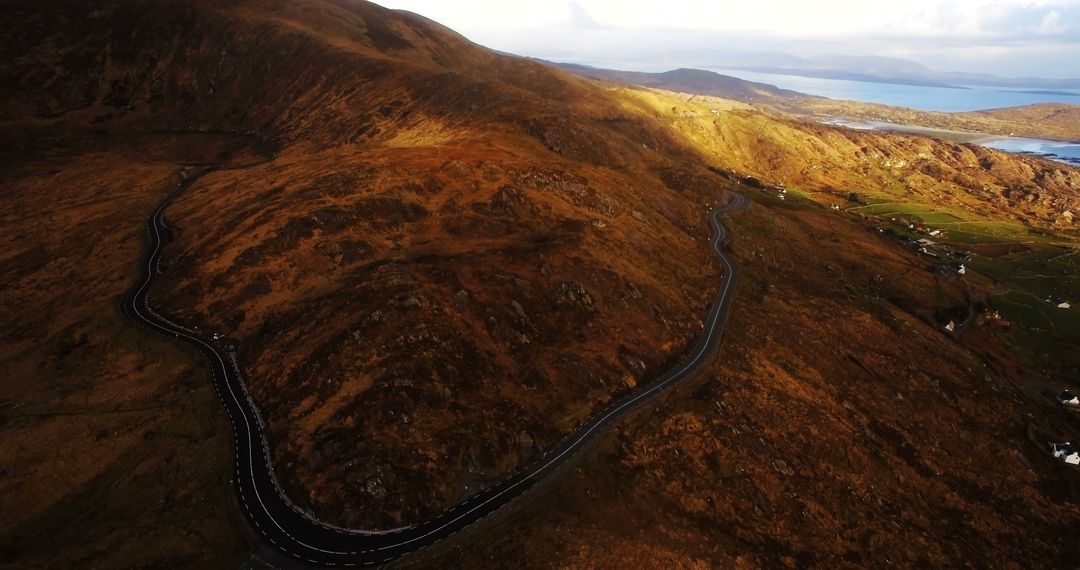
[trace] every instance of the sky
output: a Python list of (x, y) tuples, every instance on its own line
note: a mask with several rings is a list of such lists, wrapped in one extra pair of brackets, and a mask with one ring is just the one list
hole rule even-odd
[(1080, 77), (1080, 0), (742, 0), (738, 2), (695, 0), (375, 0), (383, 6), (409, 10), (431, 18), (488, 47), (512, 53), (558, 61), (655, 72), (680, 66), (707, 67), (711, 53), (738, 51), (773, 51), (805, 56), (829, 54), (886, 56), (913, 60), (938, 71), (982, 72), (1011, 77), (1030, 76), (1053, 78)]

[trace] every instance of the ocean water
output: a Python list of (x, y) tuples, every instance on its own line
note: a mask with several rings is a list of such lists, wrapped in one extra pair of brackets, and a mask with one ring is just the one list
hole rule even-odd
[[(1008, 152), (1031, 154), (1080, 167), (1080, 142), (1066, 142), (1018, 137), (992, 136), (969, 136), (964, 139), (976, 144)], [(935, 134), (935, 129), (930, 129), (877, 121), (855, 120), (835, 118), (823, 121), (828, 124), (860, 130), (870, 130), (904, 132), (948, 138), (953, 138), (956, 132), (940, 131)]]
[(1009, 152), (1028, 153), (1044, 156), (1063, 162), (1080, 166), (1080, 144), (1012, 137), (999, 138), (977, 141), (981, 145)]
[(1080, 92), (1067, 91), (1062, 94), (1037, 93), (1021, 89), (972, 86), (965, 88), (951, 88), (872, 83), (846, 80), (826, 79), (722, 69), (709, 69), (715, 72), (818, 96), (891, 105), (929, 111), (960, 112), (1050, 102), (1080, 104)]

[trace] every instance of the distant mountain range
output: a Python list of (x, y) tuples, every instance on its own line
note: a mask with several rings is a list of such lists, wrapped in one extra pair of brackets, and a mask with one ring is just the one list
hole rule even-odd
[(584, 77), (618, 83), (663, 89), (673, 91), (702, 94), (744, 101), (768, 99), (809, 98), (813, 96), (767, 84), (749, 81), (704, 70), (683, 68), (657, 73), (614, 70), (569, 63), (551, 63), (558, 67)]
[(748, 81), (706, 70), (682, 68), (658, 73), (613, 70), (575, 64), (547, 62), (563, 69), (587, 78), (614, 83), (711, 96), (770, 106), (776, 109), (798, 115), (842, 117), (859, 120), (882, 121), (905, 125), (915, 125), (928, 128), (1001, 135), (1013, 135), (1067, 141), (1080, 140), (1080, 106), (1064, 103), (1047, 103), (960, 113), (930, 112), (871, 103), (830, 99), (779, 88), (772, 85)]
[(903, 59), (875, 56), (822, 55), (811, 57), (803, 57), (777, 52), (709, 52), (691, 54), (696, 66), (822, 78), (884, 83), (946, 87), (983, 86), (1030, 90), (1069, 90), (1080, 89), (1080, 78), (1052, 79), (1034, 77), (1006, 78), (988, 74), (960, 72), (940, 72), (913, 61)]

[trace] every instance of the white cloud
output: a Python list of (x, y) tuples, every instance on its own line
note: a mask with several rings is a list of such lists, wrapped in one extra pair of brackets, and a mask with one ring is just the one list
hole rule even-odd
[[(1080, 61), (1080, 0), (818, 0), (652, 0), (474, 0), (450, 3), (443, 0), (378, 0), (384, 6), (411, 10), (436, 20), (489, 47), (530, 56), (595, 61), (636, 60), (641, 65), (662, 67), (672, 61), (672, 53), (706, 48), (822, 52), (821, 46), (830, 46), (834, 52), (868, 55), (907, 54), (934, 68), (942, 61), (963, 61), (962, 53), (981, 49), (988, 59), (972, 61), (973, 71), (1006, 71), (994, 62), (1009, 60), (1009, 50), (1023, 44), (1026, 50), (1054, 54), (1054, 61)], [(1045, 70), (1047, 75), (1080, 76), (1080, 63), (1072, 69)]]
[(1061, 12), (1054, 10), (1044, 16), (1036, 32), (1043, 35), (1049, 35), (1062, 34), (1068, 31), (1068, 26), (1064, 24)]

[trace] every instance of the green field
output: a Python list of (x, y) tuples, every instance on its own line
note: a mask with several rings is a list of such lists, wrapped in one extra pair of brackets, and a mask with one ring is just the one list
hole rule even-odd
[[(1005, 318), (1016, 325), (1009, 331), (1008, 336), (1021, 358), (1030, 365), (1068, 379), (1080, 366), (1080, 251), (1077, 247), (1039, 246), (1022, 253), (995, 257), (973, 256), (968, 265), (974, 270), (993, 279), (1003, 287), (1003, 292), (992, 297), (992, 302)], [(1049, 298), (1062, 299), (1074, 304), (1073, 308), (1061, 309), (1045, 300)]]
[(895, 202), (881, 202), (849, 208), (849, 211), (890, 220), (894, 218), (919, 223), (933, 229), (939, 229), (948, 233), (947, 237), (934, 238), (940, 241), (946, 241), (958, 244), (973, 244), (1000, 243), (1004, 241), (1022, 241), (1026, 243), (1050, 243), (1054, 238), (1032, 232), (1028, 227), (1018, 222), (984, 220), (958, 210), (938, 207), (926, 204)]
[(958, 212), (950, 212), (930, 205), (893, 202), (882, 202), (851, 208), (850, 210), (869, 215), (883, 216), (888, 217), (893, 216), (900, 217), (917, 218), (928, 223), (943, 223), (960, 222), (966, 219)]
[[(851, 212), (874, 217), (902, 237), (914, 240), (926, 237), (960, 250), (991, 251), (976, 246), (991, 244), (1015, 245), (1004, 249), (1018, 252), (999, 255), (973, 255), (967, 263), (968, 268), (991, 279), (996, 289), (989, 302), (1013, 325), (1005, 334), (1021, 359), (1031, 366), (1062, 377), (1074, 376), (1080, 365), (1080, 241), (1033, 230), (1018, 222), (985, 220), (976, 215), (951, 208), (926, 204), (889, 201), (896, 198), (869, 195), (861, 197), (870, 204), (846, 208)], [(944, 230), (941, 235), (932, 237), (911, 230), (906, 226), (911, 221), (931, 229)], [(1062, 299), (1077, 305), (1069, 309), (1061, 309), (1047, 302), (1048, 298)]]
[(1031, 235), (1025, 226), (1011, 222), (958, 222), (950, 224), (936, 224), (935, 227), (945, 230), (948, 234), (948, 241), (960, 244), (970, 244), (997, 243), (1005, 241), (1039, 241), (1039, 237)]

